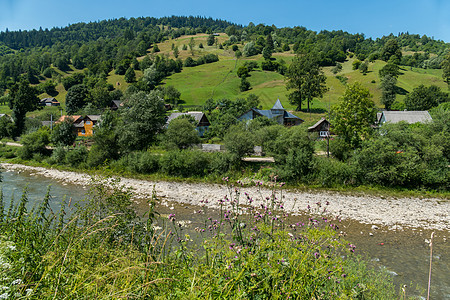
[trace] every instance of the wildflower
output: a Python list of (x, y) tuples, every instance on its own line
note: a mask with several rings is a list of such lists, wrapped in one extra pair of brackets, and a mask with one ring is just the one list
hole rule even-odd
[(176, 218), (175, 219), (175, 214), (169, 214), (168, 219), (174, 222), (175, 222)]
[(23, 283), (21, 279), (17, 279), (15, 280), (10, 284), (14, 285), (18, 285)]
[(318, 259), (320, 255), (318, 252), (315, 252), (314, 255), (316, 259)]

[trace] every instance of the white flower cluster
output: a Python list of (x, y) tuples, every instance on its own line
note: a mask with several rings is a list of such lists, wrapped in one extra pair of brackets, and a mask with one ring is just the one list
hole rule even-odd
[[(34, 291), (31, 289), (25, 289), (25, 295), (16, 292), (21, 289), (20, 285), (24, 284), (23, 283), (22, 279), (17, 279), (13, 280), (9, 277), (5, 276), (0, 278), (0, 299), (6, 299), (26, 297), (30, 297)], [(0, 274), (5, 275), (8, 270), (12, 269), (12, 266), (9, 260), (7, 255), (11, 252), (17, 250), (15, 244), (9, 241), (5, 241), (0, 235)]]

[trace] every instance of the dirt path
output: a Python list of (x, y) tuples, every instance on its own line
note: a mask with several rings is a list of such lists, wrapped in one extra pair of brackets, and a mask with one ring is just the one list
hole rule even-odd
[[(285, 209), (292, 214), (308, 211), (308, 206), (315, 208), (319, 202), (323, 209), (326, 205), (328, 215), (345, 219), (352, 219), (362, 223), (384, 225), (394, 230), (409, 227), (443, 230), (450, 230), (450, 201), (445, 199), (425, 198), (399, 198), (380, 196), (359, 196), (345, 195), (332, 192), (283, 191), (282, 195)], [(226, 185), (195, 183), (161, 182), (122, 178), (121, 183), (135, 191), (138, 199), (150, 197), (154, 188), (159, 199), (194, 205), (201, 205), (204, 200), (208, 200), (208, 206), (215, 208), (219, 207), (219, 200), (230, 193)], [(88, 185), (91, 179), (89, 175), (81, 173), (62, 171), (29, 166), (3, 163), (2, 167), (8, 170), (29, 172), (34, 175), (50, 177), (58, 181), (82, 185)], [(247, 192), (254, 200), (253, 205), (260, 205), (266, 197), (270, 196), (271, 189), (251, 187), (243, 188), (241, 198), (243, 202), (246, 198), (243, 193)]]

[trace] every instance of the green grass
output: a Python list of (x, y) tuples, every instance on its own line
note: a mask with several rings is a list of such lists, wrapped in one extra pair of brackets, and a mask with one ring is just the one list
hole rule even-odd
[[(284, 76), (274, 72), (269, 72), (258, 69), (250, 73), (249, 81), (251, 85), (251, 90), (241, 93), (239, 89), (240, 79), (236, 74), (236, 69), (246, 61), (256, 61), (260, 64), (264, 60), (261, 55), (250, 57), (243, 57), (236, 61), (235, 55), (230, 46), (220, 50), (217, 46), (206, 46), (207, 33), (189, 36), (184, 36), (157, 44), (160, 50), (159, 55), (165, 55), (173, 59), (172, 43), (179, 48), (179, 58), (184, 59), (191, 56), (195, 59), (209, 53), (214, 53), (218, 55), (220, 60), (214, 63), (183, 69), (181, 73), (173, 74), (164, 80), (163, 84), (175, 86), (181, 93), (181, 104), (188, 105), (203, 105), (208, 98), (219, 99), (226, 98), (231, 99), (244, 98), (251, 94), (259, 96), (263, 109), (270, 109), (278, 98), (287, 110), (293, 110), (297, 107), (290, 104), (287, 98), (288, 91), (286, 90)], [(397, 95), (397, 101), (403, 101), (406, 94), (421, 84), (428, 86), (432, 84), (437, 85), (447, 92), (447, 86), (442, 79), (442, 70), (422, 69), (406, 67), (401, 67), (401, 74), (398, 79), (398, 86), (403, 93)], [(368, 74), (364, 75), (358, 70), (352, 70), (352, 64), (355, 58), (351, 58), (342, 64), (343, 68), (337, 75), (346, 77), (349, 84), (359, 82), (365, 87), (369, 89), (377, 106), (382, 108), (381, 100), (380, 79), (377, 72), (387, 63), (378, 60), (369, 64)], [(322, 111), (328, 111), (332, 105), (338, 102), (345, 90), (345, 85), (341, 83), (331, 71), (332, 67), (324, 67), (324, 72), (327, 77), (328, 92), (324, 94), (323, 98), (313, 100), (311, 106), (316, 113), (294, 112), (304, 120), (316, 121), (326, 114)], [(130, 84), (126, 83), (123, 76), (117, 75), (112, 70), (106, 80), (116, 88), (125, 91)], [(283, 53), (274, 53), (273, 57), (279, 61), (283, 59), (288, 65), (295, 56), (291, 51)], [(55, 97), (64, 108), (66, 92), (60, 82), (56, 88), (59, 94)], [(184, 43), (187, 47), (192, 36), (195, 41), (193, 56), (191, 50), (181, 50)], [(64, 77), (80, 71), (72, 68), (72, 71), (63, 72), (53, 68), (58, 73)], [(5, 105), (0, 107), (0, 113), (10, 114), (11, 110)], [(228, 36), (221, 33), (218, 38), (220, 43), (228, 40)], [(35, 116), (48, 112), (48, 108), (29, 114)], [(142, 71), (136, 71), (136, 78), (142, 77)], [(41, 94), (40, 98), (48, 97), (48, 94)], [(202, 49), (198, 47), (201, 42), (205, 48)], [(238, 48), (242, 51), (243, 45), (239, 44)]]

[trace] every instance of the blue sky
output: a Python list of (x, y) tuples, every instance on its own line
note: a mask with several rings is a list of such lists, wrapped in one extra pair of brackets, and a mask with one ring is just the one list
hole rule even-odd
[(110, 0), (106, 1), (92, 0), (0, 0), (0, 31), (9, 30), (61, 27), (74, 23), (124, 17), (152, 16), (157, 17), (176, 15), (191, 15), (218, 18), (245, 25), (251, 22), (257, 24), (262, 23), (279, 27), (290, 26), (303, 26), (309, 29), (319, 31), (323, 29), (330, 30), (343, 30), (352, 33), (363, 33), (368, 37), (380, 37), (391, 33), (407, 32), (430, 36), (450, 43), (450, 0), (394, 0), (364, 1), (348, 0), (344, 1), (330, 0), (281, 0), (277, 1), (259, 0), (241, 1), (235, 0), (219, 1), (193, 0), (187, 1), (171, 0), (167, 1), (141, 0)]

